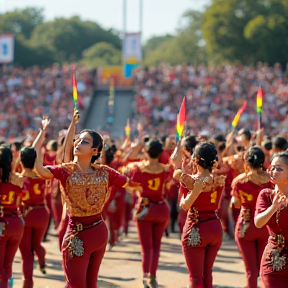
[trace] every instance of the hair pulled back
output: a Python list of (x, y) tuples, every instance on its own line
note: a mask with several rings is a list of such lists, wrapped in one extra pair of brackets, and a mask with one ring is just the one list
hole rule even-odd
[(11, 149), (7, 147), (2, 146), (1, 148), (0, 146), (0, 172), (1, 182), (4, 183), (8, 183), (10, 178), (10, 176), (12, 169), (11, 165), (12, 163), (13, 157)]
[(265, 161), (265, 155), (261, 148), (257, 146), (253, 146), (255, 147), (251, 147), (246, 153), (245, 159), (249, 165), (250, 167), (255, 169), (258, 168), (262, 168)]
[(93, 141), (92, 148), (96, 148), (98, 149), (98, 153), (97, 154), (92, 156), (91, 161), (91, 163), (93, 163), (101, 156), (101, 152), (103, 148), (103, 139), (101, 135), (94, 130), (89, 129), (85, 129), (80, 132), (80, 134), (87, 132), (85, 133), (87, 133), (92, 137)]
[(284, 152), (282, 152), (275, 155), (272, 159), (272, 160), (277, 157), (281, 158), (285, 163), (286, 166), (288, 166), (288, 152), (287, 150)]
[(217, 151), (216, 147), (214, 143), (208, 142), (204, 142), (197, 144), (194, 150), (193, 157), (198, 165), (205, 169), (209, 170), (211, 172), (213, 167), (218, 160)]
[(32, 147), (25, 147), (20, 150), (20, 159), (22, 163), (25, 168), (32, 169), (34, 168), (35, 160), (36, 160), (37, 154), (34, 148)]
[(158, 158), (163, 151), (163, 146), (161, 142), (157, 140), (151, 140), (146, 144), (147, 148), (147, 154), (148, 154), (150, 158), (154, 159)]
[(183, 145), (188, 152), (192, 155), (195, 147), (198, 143), (196, 136), (192, 135), (187, 135), (189, 136), (185, 136), (182, 141)]

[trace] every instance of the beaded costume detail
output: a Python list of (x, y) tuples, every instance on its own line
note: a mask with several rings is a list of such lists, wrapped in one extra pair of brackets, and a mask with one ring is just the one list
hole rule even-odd
[(74, 172), (76, 163), (69, 163), (62, 166), (70, 175), (67, 179), (66, 184), (66, 189), (61, 189), (65, 194), (65, 199), (67, 206), (68, 213), (73, 216), (78, 217), (85, 217), (95, 215), (101, 213), (104, 205), (108, 198), (108, 183), (109, 173), (103, 168), (99, 165), (90, 165), (96, 170), (90, 173), (86, 173)]

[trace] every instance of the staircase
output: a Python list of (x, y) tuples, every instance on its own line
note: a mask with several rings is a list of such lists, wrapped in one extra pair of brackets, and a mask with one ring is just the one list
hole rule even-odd
[(114, 98), (114, 106), (113, 113), (109, 113), (108, 105), (109, 95), (109, 89), (96, 90), (90, 103), (90, 105), (86, 113), (83, 125), (83, 128), (94, 129), (92, 130), (108, 132), (114, 138), (123, 138), (125, 135), (124, 130), (125, 125), (126, 127), (127, 120), (130, 116), (132, 111), (132, 104), (134, 99), (134, 94), (132, 89), (115, 89)]

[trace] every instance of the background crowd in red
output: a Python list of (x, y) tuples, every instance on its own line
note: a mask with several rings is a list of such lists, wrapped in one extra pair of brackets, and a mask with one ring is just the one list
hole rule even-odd
[[(226, 134), (229, 130), (234, 116), (240, 106), (247, 100), (247, 110), (242, 116), (239, 126), (256, 129), (255, 96), (260, 85), (265, 92), (262, 116), (262, 121), (266, 134), (276, 135), (280, 132), (286, 132), (285, 127), (288, 109), (288, 72), (283, 72), (280, 65), (276, 63), (273, 68), (258, 62), (257, 67), (232, 66), (228, 65), (215, 67), (200, 65), (196, 67), (183, 65), (173, 67), (165, 65), (155, 68), (139, 69), (135, 74), (134, 82), (135, 86), (135, 98), (132, 117), (134, 123), (141, 122), (147, 133), (160, 134), (174, 134), (176, 119), (183, 96), (187, 96), (187, 119), (186, 127), (192, 134), (205, 133), (210, 135), (221, 133)], [(69, 125), (73, 109), (71, 77), (71, 71), (70, 66), (54, 66), (43, 69), (36, 67), (26, 69), (9, 67), (4, 66), (0, 68), (0, 137), (7, 139), (19, 137), (24, 137), (32, 130), (39, 128), (42, 116), (46, 114), (51, 118), (50, 129), (51, 136), (56, 135), (59, 130)], [(82, 102), (85, 97), (91, 97), (96, 79), (95, 73), (83, 67), (77, 67), (77, 77), (80, 108), (85, 108)]]

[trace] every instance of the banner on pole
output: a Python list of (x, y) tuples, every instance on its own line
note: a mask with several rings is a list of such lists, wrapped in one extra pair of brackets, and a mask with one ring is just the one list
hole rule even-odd
[(141, 40), (141, 33), (126, 33), (124, 37), (123, 44), (123, 52), (122, 57), (124, 68), (123, 66), (124, 73), (124, 77), (128, 78), (132, 77), (133, 69), (137, 68), (140, 64), (142, 59)]
[(14, 35), (12, 34), (0, 34), (0, 63), (10, 63), (14, 61)]

